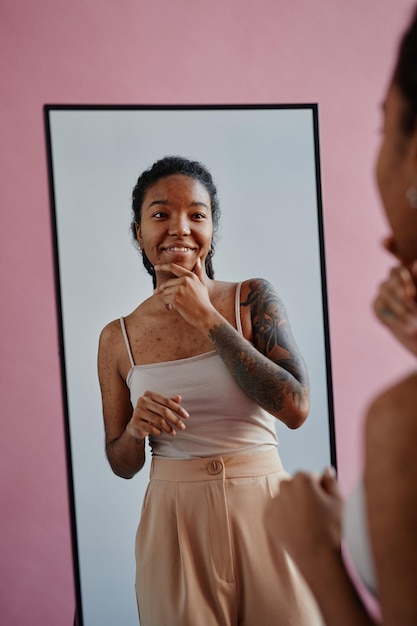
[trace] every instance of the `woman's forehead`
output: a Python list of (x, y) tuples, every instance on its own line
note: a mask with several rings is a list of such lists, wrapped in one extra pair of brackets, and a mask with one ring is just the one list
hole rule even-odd
[(198, 199), (209, 207), (211, 205), (209, 192), (205, 185), (196, 178), (182, 174), (174, 174), (162, 177), (150, 185), (146, 190), (144, 196), (144, 201), (148, 200), (152, 197), (159, 196), (169, 198), (173, 198), (183, 196), (193, 197)]

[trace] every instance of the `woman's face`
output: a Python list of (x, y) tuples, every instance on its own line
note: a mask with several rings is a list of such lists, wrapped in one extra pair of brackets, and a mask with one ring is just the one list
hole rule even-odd
[(376, 166), (376, 177), (379, 190), (387, 218), (392, 231), (392, 250), (403, 262), (408, 262), (417, 258), (417, 209), (411, 208), (406, 197), (407, 190), (412, 186), (417, 186), (417, 150), (416, 133), (407, 136), (401, 126), (402, 115), (405, 107), (404, 97), (395, 85), (390, 85), (383, 108), (383, 137)]
[(194, 178), (184, 175), (170, 175), (157, 181), (146, 191), (142, 205), (140, 225), (137, 229), (138, 242), (153, 265), (172, 263), (180, 265), (192, 271), (199, 257), (203, 266), (210, 248), (213, 234), (213, 229), (210, 196), (204, 185)]

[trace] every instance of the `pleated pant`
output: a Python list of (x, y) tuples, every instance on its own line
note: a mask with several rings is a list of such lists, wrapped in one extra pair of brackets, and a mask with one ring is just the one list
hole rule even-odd
[(275, 450), (257, 454), (202, 458), (181, 461), (153, 458), (151, 468), (150, 480), (145, 496), (136, 541), (136, 592), (141, 626), (321, 626), (323, 622), (315, 602), (304, 581), (274, 535), (274, 502), (281, 480), (288, 477)]

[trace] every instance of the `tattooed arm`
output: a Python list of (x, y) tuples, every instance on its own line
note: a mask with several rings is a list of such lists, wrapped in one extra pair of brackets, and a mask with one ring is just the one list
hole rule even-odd
[(309, 411), (309, 394), (308, 377), (305, 365), (291, 332), (284, 305), (267, 281), (260, 279), (249, 280), (242, 284), (242, 294), (245, 300), (241, 305), (241, 314), (244, 336), (239, 333), (212, 304), (202, 268), (198, 261), (193, 272), (174, 264), (155, 266), (157, 270), (169, 271), (174, 277), (159, 286), (155, 293), (170, 310), (175, 310), (189, 323), (198, 328), (208, 337), (228, 368), (236, 382), (251, 399), (291, 428), (298, 428), (305, 420)]
[(241, 306), (249, 310), (252, 329), (252, 343), (245, 339), (227, 322), (215, 323), (209, 331), (209, 338), (236, 381), (246, 394), (263, 408), (286, 424), (289, 428), (298, 428), (305, 420), (309, 411), (309, 395), (308, 376), (305, 364), (293, 337), (284, 305), (270, 284), (265, 280), (258, 279), (249, 281), (242, 287), (248, 289), (248, 294)]

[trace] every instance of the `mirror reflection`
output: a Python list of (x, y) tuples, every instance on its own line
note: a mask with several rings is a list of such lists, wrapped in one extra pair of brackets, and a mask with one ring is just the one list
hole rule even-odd
[[(151, 469), (153, 480), (148, 490), (137, 542), (139, 603), (143, 625), (170, 620), (192, 623), (192, 611), (207, 611), (215, 621), (232, 608), (233, 597), (219, 603), (218, 567), (226, 588), (230, 588), (231, 564), (215, 560), (226, 548), (205, 554), (198, 550), (197, 525), (201, 532), (201, 549), (204, 553), (213, 523), (241, 563), (238, 583), (246, 614), (263, 603), (266, 624), (273, 611), (262, 598), (268, 585), (249, 585), (262, 559), (262, 573), (271, 544), (268, 526), (272, 509), (261, 489), (272, 495), (283, 475), (279, 459), (288, 473), (300, 468), (320, 470), (329, 463), (335, 464), (321, 213), (316, 106), (178, 108), (46, 107), (61, 336), (62, 361), (79, 614), (81, 624), (138, 624), (135, 596), (135, 534)], [(164, 601), (149, 592), (164, 575), (171, 583), (172, 601)], [(295, 583), (300, 623), (305, 609), (315, 624), (307, 593)], [(279, 578), (288, 579), (280, 550), (267, 558)], [(157, 177), (149, 167), (166, 155), (182, 155), (186, 160), (165, 160)], [(247, 482), (224, 499), (220, 496), (229, 477), (232, 483)], [(137, 206), (132, 223), (131, 191), (144, 169), (149, 171), (136, 185)], [(180, 485), (187, 486), (174, 506), (167, 504)], [(210, 588), (209, 568), (200, 567), (203, 561), (216, 561)], [(181, 512), (181, 524), (168, 518), (173, 507)], [(186, 559), (190, 560), (181, 573), (166, 575)], [(97, 377), (97, 342), (102, 328), (99, 353), (100, 390)], [(187, 529), (176, 543), (167, 532), (180, 536), (178, 528)], [(256, 543), (242, 541), (242, 536), (256, 537)], [(230, 536), (237, 533), (241, 540), (234, 544)], [(200, 586), (197, 573), (207, 574)], [(279, 611), (291, 609), (284, 600)], [(180, 542), (181, 556), (172, 550)], [(129, 240), (132, 233), (140, 251)], [(164, 494), (154, 488), (165, 484)], [(174, 598), (183, 598), (180, 609)], [(217, 200), (221, 214), (218, 226)], [(105, 421), (103, 429), (101, 392)], [(150, 273), (142, 266), (141, 254)]]

